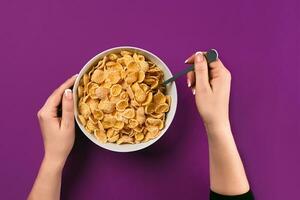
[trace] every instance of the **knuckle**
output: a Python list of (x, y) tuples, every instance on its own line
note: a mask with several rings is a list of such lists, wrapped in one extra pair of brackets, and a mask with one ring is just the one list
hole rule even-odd
[(231, 80), (232, 77), (230, 71), (226, 70), (226, 75), (229, 80)]
[(42, 119), (44, 115), (43, 112), (43, 110), (41, 108), (37, 113), (37, 115), (38, 119)]
[(43, 108), (41, 109), (37, 112), (37, 116), (39, 120), (42, 120), (46, 118), (46, 113), (44, 109)]
[(229, 80), (231, 80), (231, 75), (230, 71), (225, 68), (224, 69), (224, 73), (223, 71), (224, 75), (224, 79), (225, 78)]
[(61, 87), (57, 88), (53, 91), (53, 95), (55, 95), (59, 93), (59, 88)]
[(204, 87), (201, 89), (203, 93), (208, 93), (210, 91), (208, 87)]
[(207, 71), (207, 67), (206, 69), (205, 66), (199, 66), (195, 67), (195, 70), (196, 74), (199, 73), (203, 73)]

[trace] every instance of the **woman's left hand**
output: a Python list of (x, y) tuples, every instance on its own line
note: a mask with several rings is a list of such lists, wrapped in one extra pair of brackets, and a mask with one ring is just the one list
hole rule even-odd
[[(56, 163), (64, 164), (74, 144), (75, 136), (74, 114), (74, 110), (73, 97), (72, 90), (69, 89), (74, 83), (76, 79), (77, 75), (74, 75), (65, 82), (51, 94), (42, 108), (37, 113), (44, 143), (45, 155), (44, 159), (49, 160)], [(62, 102), (62, 117), (57, 116), (57, 112), (60, 102)]]

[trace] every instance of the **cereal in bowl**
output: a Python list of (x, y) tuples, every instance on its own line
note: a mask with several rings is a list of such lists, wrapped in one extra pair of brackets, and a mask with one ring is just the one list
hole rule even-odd
[(159, 136), (161, 130), (164, 128), (166, 115), (169, 110), (171, 103), (171, 97), (165, 94), (165, 89), (162, 85), (164, 75), (161, 69), (152, 62), (140, 54), (128, 51), (121, 51), (117, 53), (112, 53), (106, 56), (95, 64), (90, 70), (81, 77), (77, 91), (78, 99), (78, 119), (82, 126), (98, 140), (103, 143), (130, 144), (146, 142)]

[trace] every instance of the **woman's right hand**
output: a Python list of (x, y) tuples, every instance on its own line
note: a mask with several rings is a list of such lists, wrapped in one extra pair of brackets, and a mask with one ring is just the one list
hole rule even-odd
[(197, 52), (185, 61), (190, 64), (194, 63), (195, 68), (194, 72), (189, 72), (187, 75), (187, 79), (188, 85), (192, 90), (195, 97), (197, 108), (202, 118), (206, 128), (208, 129), (208, 132), (220, 130), (230, 127), (229, 120), (229, 114), (228, 114), (230, 90), (231, 76), (230, 72), (225, 67), (219, 59), (213, 62), (208, 65), (206, 60), (202, 52)]
[[(187, 59), (187, 63), (194, 63), (195, 71), (187, 74), (188, 84), (192, 89), (194, 94), (198, 110), (204, 122), (207, 132), (208, 137), (209, 155), (210, 177), (210, 187), (212, 191), (225, 195), (239, 195), (247, 193), (250, 189), (243, 165), (241, 160), (231, 131), (228, 112), (230, 91), (231, 76), (229, 71), (227, 70), (219, 59), (213, 62), (208, 65), (205, 58), (202, 53), (199, 52)], [(247, 194), (251, 196), (251, 192)]]

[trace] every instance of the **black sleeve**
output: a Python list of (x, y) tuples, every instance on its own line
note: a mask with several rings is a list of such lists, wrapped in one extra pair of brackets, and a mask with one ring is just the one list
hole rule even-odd
[(212, 191), (210, 191), (210, 200), (254, 200), (254, 197), (251, 190), (249, 190), (249, 191), (243, 194), (239, 195), (232, 196), (224, 195), (219, 194)]

